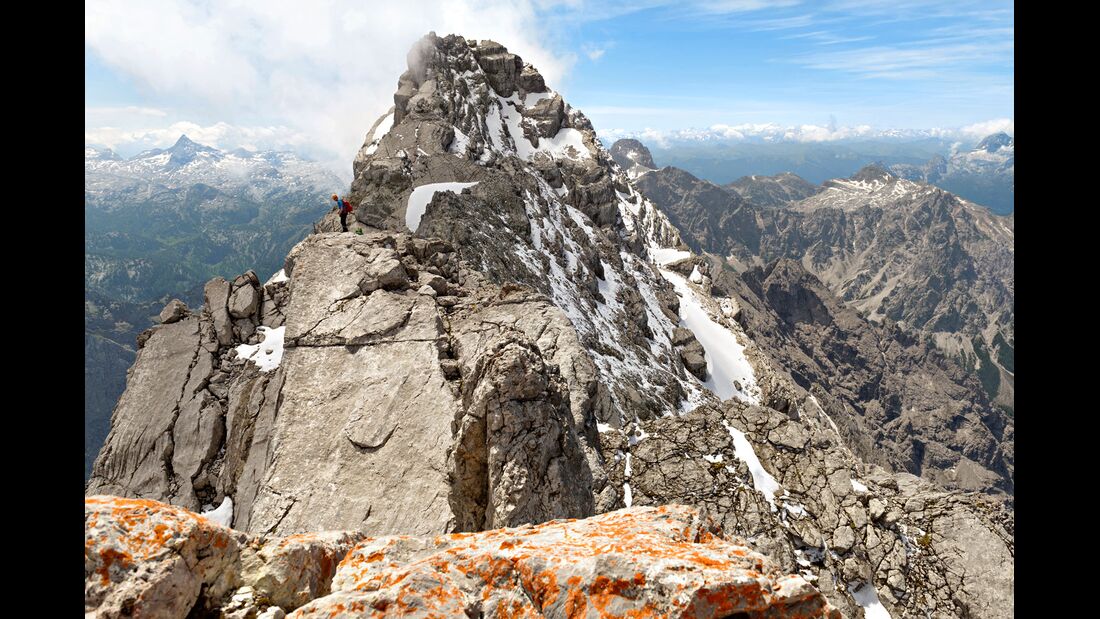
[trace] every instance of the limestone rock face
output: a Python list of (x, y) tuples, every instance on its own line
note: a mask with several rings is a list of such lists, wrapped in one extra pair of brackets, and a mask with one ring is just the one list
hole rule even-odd
[[(252, 532), (286, 534), (312, 530), (358, 529), (368, 533), (435, 534), (591, 515), (606, 483), (594, 425), (607, 393), (565, 316), (542, 295), (515, 287), (507, 294), (460, 264), (450, 244), (398, 234), (373, 232), (363, 235), (323, 233), (310, 236), (291, 252), (285, 268), (290, 280), (259, 287), (253, 273), (229, 282), (217, 278), (207, 286), (208, 298), (225, 306), (204, 307), (202, 314), (154, 328), (145, 343), (87, 490), (162, 499), (194, 510), (233, 498), (234, 527)], [(242, 294), (252, 300), (235, 304), (254, 312), (239, 318), (233, 300)], [(218, 323), (227, 325), (228, 346), (219, 346)], [(264, 355), (284, 351), (274, 365), (264, 365)]]
[(152, 501), (100, 496), (85, 499), (85, 534), (86, 612), (102, 617), (147, 616), (184, 618), (197, 612), (228, 617), (323, 617), (583, 616), (590, 612), (601, 614), (691, 617), (722, 617), (743, 613), (746, 617), (840, 618), (822, 594), (801, 576), (786, 574), (771, 560), (747, 547), (741, 539), (726, 536), (706, 513), (685, 506), (636, 507), (582, 520), (556, 520), (538, 525), (426, 537), (392, 536), (365, 538), (360, 533), (334, 532), (278, 537), (251, 536), (225, 528), (189, 511)]
[[(153, 327), (141, 337), (138, 358), (128, 374), (127, 387), (112, 416), (112, 429), (95, 463), (86, 490), (87, 494), (108, 493), (167, 501), (193, 510), (220, 503), (243, 475), (247, 485), (256, 481), (245, 469), (254, 441), (265, 443), (274, 415), (283, 372), (256, 372), (256, 366), (235, 361), (237, 344), (256, 344), (266, 337), (257, 330), (260, 325), (278, 322), (287, 297), (285, 282), (267, 284), (261, 293), (269, 302), (259, 303), (258, 279), (251, 271), (230, 282), (222, 278), (212, 279), (203, 290), (206, 301), (200, 312), (192, 312), (178, 320)], [(233, 299), (249, 298), (238, 303), (232, 310)], [(253, 454), (253, 468), (261, 456)]]
[(454, 449), (450, 452), (451, 504), (456, 516), (456, 530), (474, 531), (527, 522), (541, 522), (556, 513), (591, 514), (593, 509), (591, 474), (577, 441), (568, 404), (568, 391), (556, 368), (543, 361), (535, 344), (522, 337), (505, 336), (492, 343), (473, 365), (462, 367), (465, 407), (457, 426)]

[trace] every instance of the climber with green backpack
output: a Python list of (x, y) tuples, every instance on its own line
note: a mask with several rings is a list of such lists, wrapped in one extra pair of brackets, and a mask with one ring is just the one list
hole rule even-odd
[(352, 205), (346, 200), (340, 199), (337, 194), (333, 194), (331, 199), (335, 201), (339, 210), (339, 215), (343, 233), (344, 232), (348, 232), (347, 223), (347, 214), (353, 211)]

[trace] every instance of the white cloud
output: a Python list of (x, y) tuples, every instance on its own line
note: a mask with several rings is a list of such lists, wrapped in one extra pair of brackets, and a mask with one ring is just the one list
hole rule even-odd
[(976, 139), (981, 139), (994, 133), (1001, 132), (1014, 136), (1014, 119), (1001, 118), (973, 124), (962, 127), (959, 131), (963, 134)]
[(827, 142), (858, 139), (915, 139), (933, 137), (948, 139), (964, 138), (971, 143), (999, 130), (1014, 135), (1014, 122), (1010, 119), (996, 119), (959, 128), (907, 129), (877, 129), (869, 125), (841, 126), (825, 126), (806, 124), (785, 126), (774, 123), (748, 123), (736, 125), (714, 124), (707, 128), (695, 128), (661, 131), (648, 128), (641, 131), (632, 131), (620, 129), (598, 130), (600, 137), (609, 140), (624, 138), (634, 138), (665, 148), (675, 142), (724, 141), (804, 142)]
[(595, 49), (590, 49), (585, 52), (588, 57), (593, 61), (597, 60), (604, 55), (607, 49), (600, 48)]
[(115, 107), (85, 107), (85, 113), (86, 123), (98, 123), (102, 122), (106, 119), (112, 119), (122, 116), (153, 117), (166, 117), (169, 113), (163, 109), (135, 106), (119, 106)]
[[(414, 42), (429, 31), (496, 40), (536, 66), (556, 89), (576, 56), (554, 54), (547, 44), (532, 0), (436, 0), (367, 4), (354, 0), (308, 3), (292, 0), (241, 0), (210, 5), (182, 0), (98, 0), (86, 6), (86, 45), (108, 66), (132, 78), (141, 89), (169, 102), (181, 117), (245, 120), (253, 129), (236, 128), (243, 140), (251, 132), (279, 134), (286, 139), (303, 139), (340, 160), (350, 162), (372, 123), (390, 107), (398, 76), (406, 69), (406, 54)], [(99, 121), (103, 115), (86, 111), (86, 131), (100, 139), (157, 141), (158, 131), (171, 131), (172, 127), (137, 130)], [(220, 141), (234, 136), (224, 122), (197, 129), (214, 131)]]
[(800, 0), (703, 0), (692, 3), (699, 12), (719, 14), (736, 13), (794, 6), (800, 4)]
[(893, 46), (874, 46), (858, 47), (831, 52), (816, 52), (793, 57), (792, 62), (814, 69), (846, 72), (867, 78), (890, 79), (927, 79), (954, 75), (966, 78), (971, 74), (975, 66), (1010, 62), (1014, 44), (1011, 36), (990, 38), (975, 35), (972, 40), (957, 41), (953, 39), (932, 39)]

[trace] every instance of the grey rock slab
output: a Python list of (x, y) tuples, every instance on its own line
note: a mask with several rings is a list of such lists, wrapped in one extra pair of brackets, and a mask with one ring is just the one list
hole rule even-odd
[[(310, 334), (321, 321), (331, 320), (334, 313), (341, 313), (346, 306), (340, 303), (366, 295), (380, 288), (391, 289), (403, 287), (409, 280), (395, 250), (377, 246), (379, 239), (376, 235), (344, 235), (325, 233), (310, 236), (295, 248), (292, 296), (287, 309), (286, 340), (292, 342)], [(347, 309), (355, 310), (354, 305)]]
[(204, 306), (213, 318), (213, 326), (220, 346), (227, 346), (233, 341), (232, 325), (228, 309), (228, 304), (230, 292), (230, 283), (223, 278), (218, 277), (209, 281), (204, 288)]
[(112, 416), (111, 430), (95, 463), (86, 492), (136, 496), (168, 497), (170, 480), (165, 462), (172, 462), (172, 432), (192, 366), (200, 350), (199, 321), (198, 317), (189, 317), (177, 322), (157, 327), (140, 351), (127, 380), (127, 386)]
[(445, 462), (451, 439), (451, 423), (460, 404), (439, 367), (437, 347), (431, 342), (397, 342), (358, 347), (300, 347), (287, 350), (283, 360), (285, 379), (270, 446), (271, 457), (250, 514), (248, 530), (258, 533), (290, 534), (319, 529), (360, 529), (369, 533), (400, 531), (434, 534), (446, 532), (452, 525)]
[(261, 296), (251, 283), (246, 283), (236, 289), (229, 298), (228, 307), (228, 311), (233, 318), (246, 318), (253, 315), (258, 308)]

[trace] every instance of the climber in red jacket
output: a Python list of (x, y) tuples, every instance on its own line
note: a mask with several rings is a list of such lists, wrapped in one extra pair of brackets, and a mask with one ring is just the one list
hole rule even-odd
[(340, 220), (343, 232), (348, 232), (347, 224), (346, 222), (348, 213), (352, 212), (353, 209), (351, 205), (348, 201), (340, 199), (337, 194), (332, 194), (332, 200), (336, 201), (337, 206), (339, 209)]

